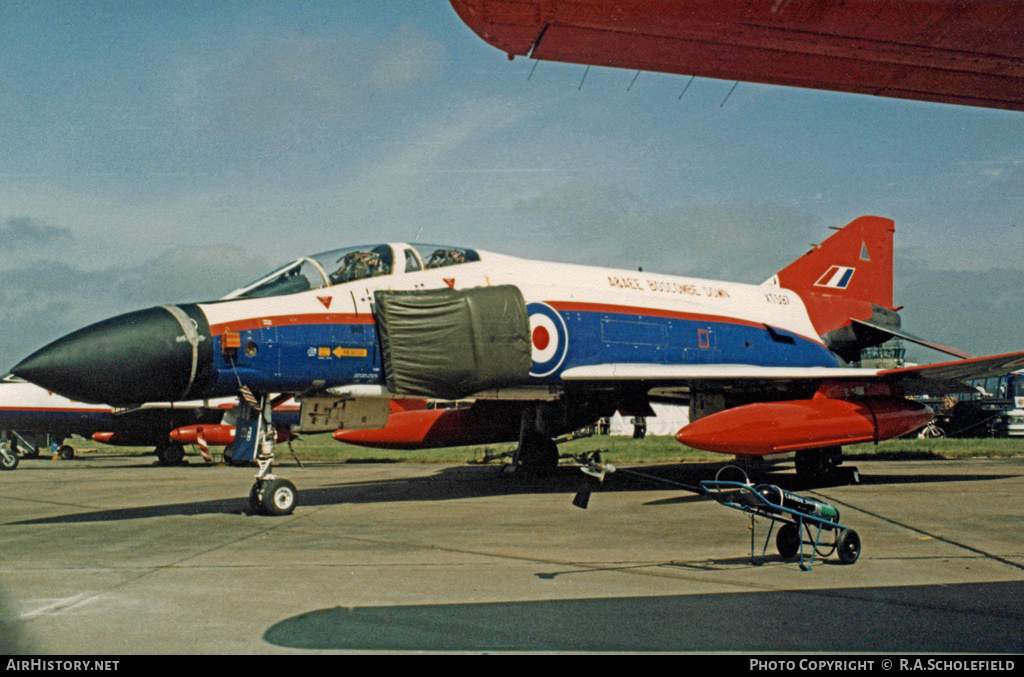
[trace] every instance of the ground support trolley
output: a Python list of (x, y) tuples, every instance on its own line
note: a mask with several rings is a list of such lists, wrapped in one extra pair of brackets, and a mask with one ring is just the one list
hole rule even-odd
[[(751, 560), (759, 565), (764, 559), (776, 522), (781, 523), (776, 536), (776, 548), (783, 558), (790, 559), (799, 554), (800, 568), (806, 571), (811, 569), (815, 555), (826, 558), (835, 552), (842, 564), (854, 564), (859, 557), (861, 546), (857, 532), (840, 524), (838, 510), (826, 503), (785, 491), (774, 485), (753, 485), (747, 482), (715, 480), (700, 481), (700, 486), (703, 492), (725, 506), (742, 511), (751, 516)], [(760, 558), (756, 557), (755, 520), (758, 516), (771, 520)], [(823, 532), (831, 535), (831, 544), (822, 538)], [(805, 556), (805, 546), (810, 546), (809, 556)]]

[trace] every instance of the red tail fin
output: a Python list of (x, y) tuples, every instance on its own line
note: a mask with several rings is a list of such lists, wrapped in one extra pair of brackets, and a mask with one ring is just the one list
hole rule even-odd
[(894, 320), (899, 327), (893, 306), (893, 244), (894, 222), (890, 219), (873, 216), (863, 216), (853, 221), (777, 274), (771, 281), (784, 288), (797, 292), (805, 303), (812, 323), (820, 336), (826, 337), (841, 329), (845, 334), (853, 319), (868, 320), (881, 314), (891, 317), (886, 324)]

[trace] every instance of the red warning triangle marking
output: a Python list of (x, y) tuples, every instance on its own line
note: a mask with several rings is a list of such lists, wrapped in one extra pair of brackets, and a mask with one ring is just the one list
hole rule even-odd
[(455, 279), (453, 278), (443, 278), (444, 281), (450, 288), (454, 288)]
[(321, 297), (317, 296), (318, 300), (327, 308), (329, 309), (333, 297)]

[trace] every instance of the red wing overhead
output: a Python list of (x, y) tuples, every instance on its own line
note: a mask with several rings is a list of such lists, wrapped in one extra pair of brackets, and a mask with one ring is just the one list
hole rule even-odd
[(545, 60), (670, 73), (984, 107), (1024, 110), (1024, 43), (1019, 34), (1024, 22), (1024, 4), (1016, 0), (849, 0), (842, 2), (819, 0), (662, 0), (655, 2), (592, 0), (449, 0), (462, 21), (488, 43), (510, 55)]

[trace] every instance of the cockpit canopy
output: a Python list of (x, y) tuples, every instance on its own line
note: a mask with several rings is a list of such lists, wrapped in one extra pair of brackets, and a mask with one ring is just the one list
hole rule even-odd
[(259, 298), (291, 294), (372, 277), (403, 274), (479, 261), (479, 254), (472, 249), (442, 245), (416, 244), (381, 244), (358, 246), (330, 251), (298, 259), (228, 294), (224, 299)]

